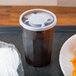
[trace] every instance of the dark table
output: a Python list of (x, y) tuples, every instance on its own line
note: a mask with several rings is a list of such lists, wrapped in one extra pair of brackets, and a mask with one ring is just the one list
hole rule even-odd
[(25, 76), (64, 76), (60, 68), (59, 61), (59, 54), (62, 44), (71, 36), (76, 33), (76, 26), (56, 26), (55, 31), (53, 45), (52, 56), (51, 63), (48, 65), (44, 67), (39, 67), (41, 68), (37, 67), (34, 67), (27, 64), (24, 57), (24, 51), (22, 43), (21, 32), (21, 28), (19, 27), (0, 27), (0, 40), (3, 41), (10, 43), (16, 44), (15, 45), (21, 54), (21, 56), (25, 72)]

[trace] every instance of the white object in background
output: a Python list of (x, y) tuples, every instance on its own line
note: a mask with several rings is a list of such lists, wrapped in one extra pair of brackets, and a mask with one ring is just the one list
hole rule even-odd
[[(0, 42), (0, 76), (19, 76), (18, 72), (18, 68), (21, 63), (20, 57), (18, 52), (16, 48), (13, 44), (9, 44), (4, 42)], [(22, 70), (23, 72), (23, 69)]]
[(60, 52), (59, 59), (60, 65), (64, 75), (67, 76), (72, 76), (72, 72), (74, 69), (72, 64), (73, 63), (69, 61), (71, 60), (75, 57), (73, 53), (72, 48), (74, 40), (75, 38), (76, 40), (76, 34), (74, 35), (67, 40), (63, 45)]
[(0, 5), (26, 5), (24, 6), (29, 5), (29, 6), (31, 5), (35, 6), (33, 5), (38, 6), (36, 5), (43, 6), (50, 6), (48, 5), (52, 6), (56, 6), (57, 4), (57, 0), (12, 0), (14, 1), (10, 0), (0, 0)]

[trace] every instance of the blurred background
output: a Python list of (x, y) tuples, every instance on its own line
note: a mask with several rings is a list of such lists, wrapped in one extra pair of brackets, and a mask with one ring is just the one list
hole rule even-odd
[(57, 18), (57, 26), (76, 26), (76, 0), (0, 0), (0, 26), (20, 26), (19, 22), (19, 18), (21, 14), (22, 13), (27, 10), (32, 9), (41, 8), (42, 9), (46, 9), (50, 11), (51, 11), (56, 14)]
[(46, 6), (44, 5), (49, 6), (76, 6), (76, 0), (0, 0), (0, 5), (33, 5)]

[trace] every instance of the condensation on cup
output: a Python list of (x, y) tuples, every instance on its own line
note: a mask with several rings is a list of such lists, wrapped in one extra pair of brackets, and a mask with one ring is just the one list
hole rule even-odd
[(23, 30), (22, 34), (23, 44), (25, 52), (25, 58), (27, 63), (34, 66), (41, 67), (39, 66), (44, 66), (48, 64), (50, 64), (51, 60), (52, 46), (54, 32), (54, 28), (56, 24), (57, 20), (55, 14), (47, 10), (43, 9), (30, 9), (32, 10), (25, 11), (25, 12), (21, 14), (20, 19), (21, 20), (19, 20), (22, 27), (22, 32)]

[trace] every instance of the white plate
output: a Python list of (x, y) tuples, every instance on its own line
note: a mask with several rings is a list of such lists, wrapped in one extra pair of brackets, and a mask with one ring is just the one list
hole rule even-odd
[(66, 41), (65, 42), (62, 47), (60, 52), (59, 59), (60, 65), (63, 72), (64, 76), (72, 76), (72, 72), (74, 68), (73, 67), (72, 63), (70, 62), (71, 58), (72, 60), (74, 56), (75, 57), (72, 50), (72, 46), (74, 41), (75, 38), (76, 40), (76, 34), (71, 37)]

